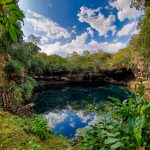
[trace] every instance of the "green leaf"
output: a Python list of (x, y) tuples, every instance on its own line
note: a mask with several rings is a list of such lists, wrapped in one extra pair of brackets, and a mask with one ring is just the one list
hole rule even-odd
[(116, 143), (110, 146), (111, 149), (116, 149), (125, 145), (123, 144), (125, 143), (119, 142)]
[(108, 133), (106, 134), (110, 137), (115, 137), (119, 135), (121, 133), (117, 132), (115, 133)]
[(142, 114), (147, 110), (149, 110), (150, 112), (150, 103), (148, 104), (146, 106), (146, 104), (141, 107), (140, 114)]
[(113, 97), (109, 96), (108, 98), (112, 100), (112, 102), (113, 100), (115, 104), (120, 104), (121, 103), (120, 99)]
[(14, 42), (17, 42), (17, 40), (16, 27), (14, 25), (10, 24), (9, 31), (9, 33), (11, 37)]
[(14, 1), (12, 0), (3, 0), (3, 2), (1, 3), (5, 4), (12, 3)]
[(109, 138), (105, 140), (104, 143), (107, 144), (111, 144), (119, 141), (121, 139), (115, 138)]
[(107, 150), (109, 149), (102, 148), (99, 150)]

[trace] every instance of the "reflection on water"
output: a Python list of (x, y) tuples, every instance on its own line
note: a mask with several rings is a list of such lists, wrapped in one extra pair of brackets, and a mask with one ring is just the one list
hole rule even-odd
[(68, 137), (73, 138), (71, 137), (75, 137), (76, 133), (76, 130), (80, 128), (85, 128), (86, 126), (86, 129), (90, 128), (90, 124), (91, 125), (97, 122), (97, 118), (95, 114), (87, 114), (85, 115), (82, 111), (78, 111), (73, 113), (67, 110), (63, 110), (56, 113), (48, 112), (50, 113), (46, 114), (46, 118), (48, 119), (48, 123), (49, 127), (51, 127), (52, 132)]
[(34, 94), (33, 99), (35, 103), (35, 105), (34, 109), (36, 113), (45, 114), (45, 115), (48, 120), (48, 124), (51, 129), (51, 131), (57, 134), (61, 134), (62, 135), (70, 138), (75, 137), (77, 129), (82, 128), (89, 129), (91, 125), (97, 122), (98, 122), (98, 117), (93, 113), (91, 113), (87, 114), (83, 113), (85, 108), (88, 104), (94, 105), (96, 104), (100, 106), (105, 103), (109, 101), (108, 96), (113, 96), (122, 99), (126, 98), (128, 96), (127, 92), (128, 90), (124, 87), (114, 86), (110, 86), (106, 85), (108, 86), (94, 87), (75, 86), (57, 87), (53, 87), (46, 89), (40, 91), (40, 89)]

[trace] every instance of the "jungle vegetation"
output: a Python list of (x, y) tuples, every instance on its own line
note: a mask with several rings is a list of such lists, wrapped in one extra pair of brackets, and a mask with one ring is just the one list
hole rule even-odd
[[(57, 55), (48, 56), (44, 53), (40, 53), (40, 48), (35, 44), (40, 38), (31, 35), (28, 41), (23, 41), (23, 33), (20, 26), (23, 24), (24, 15), (17, 4), (16, 0), (1, 0), (0, 3), (0, 101), (1, 101), (3, 110), (15, 114), (22, 116), (32, 116), (30, 110), (31, 104), (30, 100), (33, 90), (36, 85), (36, 81), (33, 77), (36, 75), (46, 75), (48, 76), (56, 72), (63, 71), (74, 72), (96, 72), (102, 69), (123, 68), (121, 67), (131, 68), (135, 74), (141, 69), (142, 73), (140, 77), (148, 79), (150, 75), (150, 21), (150, 0), (133, 0), (131, 6), (145, 11), (144, 16), (139, 21), (138, 27), (139, 33), (133, 36), (127, 47), (114, 54), (110, 54), (103, 52), (96, 52), (91, 54), (89, 50), (84, 51), (82, 55), (75, 53), (70, 54), (70, 56), (63, 58)], [(89, 149), (94, 150), (99, 149), (103, 150), (114, 149), (145, 149), (149, 149), (148, 141), (150, 140), (149, 134), (150, 132), (150, 105), (144, 101), (143, 95), (140, 94), (136, 97), (132, 97), (128, 100), (121, 102), (115, 99), (116, 102), (106, 110), (106, 112), (110, 111), (108, 119), (104, 116), (103, 121), (96, 125), (81, 137), (81, 141), (78, 145), (83, 149)], [(29, 133), (34, 134), (42, 139), (44, 138), (48, 138), (47, 130), (45, 121), (41, 121), (41, 124), (44, 128), (37, 126), (29, 131), (30, 124), (25, 122), (21, 125), (28, 128), (23, 130), (19, 126), (18, 134), (21, 134), (27, 137), (24, 133)], [(39, 139), (32, 137), (28, 142), (29, 146), (36, 147), (31, 149), (38, 149), (38, 146), (33, 141), (39, 142)], [(34, 118), (30, 123), (36, 124), (40, 122), (41, 118)], [(6, 116), (11, 118), (10, 114), (4, 114), (3, 111), (0, 115), (4, 120)], [(3, 145), (8, 142), (4, 137), (5, 133), (2, 138), (0, 135), (0, 142), (4, 141)], [(12, 128), (16, 129), (15, 124)], [(16, 134), (16, 133), (7, 132), (7, 133)], [(0, 126), (4, 127), (1, 122)], [(44, 142), (40, 142), (42, 146)], [(8, 139), (10, 136), (6, 136)]]

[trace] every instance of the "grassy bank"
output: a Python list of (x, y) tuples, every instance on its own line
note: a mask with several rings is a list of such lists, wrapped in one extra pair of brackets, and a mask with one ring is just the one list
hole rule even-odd
[(5, 112), (0, 109), (0, 150), (41, 150), (64, 150), (66, 149), (67, 139), (66, 139), (63, 137), (57, 136), (52, 134), (47, 138), (45, 140), (40, 138), (40, 137), (32, 133), (28, 132), (29, 124), (32, 121), (29, 119), (24, 119), (17, 116), (12, 115), (9, 113)]

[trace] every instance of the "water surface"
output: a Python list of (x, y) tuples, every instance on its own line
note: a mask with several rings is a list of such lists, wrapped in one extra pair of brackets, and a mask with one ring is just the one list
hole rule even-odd
[(103, 104), (108, 102), (110, 101), (109, 96), (120, 98), (122, 100), (128, 97), (128, 91), (126, 87), (118, 86), (114, 85), (96, 86), (80, 86), (76, 85), (72, 86), (57, 86), (51, 85), (53, 86), (43, 89), (44, 88), (39, 88), (37, 92), (34, 93), (33, 99), (35, 103), (34, 111), (39, 114), (45, 114), (45, 115), (48, 120), (48, 124), (51, 129), (52, 132), (71, 138), (75, 137), (77, 134), (77, 130), (81, 128), (89, 129), (91, 125), (97, 122), (98, 122), (98, 118), (95, 113), (84, 113), (86, 106), (90, 104), (93, 105), (98, 105), (103, 107)]

